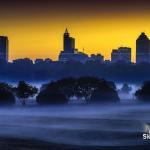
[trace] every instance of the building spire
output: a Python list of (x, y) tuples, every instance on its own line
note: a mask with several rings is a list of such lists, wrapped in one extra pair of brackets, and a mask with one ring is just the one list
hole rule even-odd
[(67, 28), (66, 27), (65, 33), (69, 34), (67, 33), (69, 33)]

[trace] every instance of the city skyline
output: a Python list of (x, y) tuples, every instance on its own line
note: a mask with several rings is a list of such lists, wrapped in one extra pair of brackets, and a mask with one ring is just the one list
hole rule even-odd
[(132, 48), (132, 60), (136, 61), (135, 60), (135, 40), (139, 35), (140, 32), (145, 32), (146, 34), (150, 34), (150, 24), (149, 17), (150, 11), (149, 7), (150, 2), (145, 0), (143, 1), (138, 0), (126, 1), (113, 0), (113, 2), (109, 0), (85, 0), (75, 0), (77, 1), (61, 0), (50, 1), (44, 0), (37, 0), (36, 2), (33, 0), (20, 1), (18, 0), (7, 0), (0, 3), (0, 34), (4, 34), (8, 36), (10, 41), (10, 52), (9, 56), (11, 61), (12, 59), (28, 57), (32, 59), (39, 58), (44, 58), (49, 57), (56, 60), (59, 53), (62, 48), (62, 34), (66, 26), (72, 34), (72, 36), (76, 38), (76, 43), (77, 47), (81, 50), (85, 49), (85, 52), (89, 54), (96, 53), (102, 53), (106, 59), (110, 58), (112, 49), (117, 48), (120, 46), (127, 46)]
[[(58, 56), (61, 50), (63, 50), (63, 45), (61, 40), (59, 44), (57, 45), (62, 48), (56, 50), (56, 54), (54, 55), (52, 54), (55, 52), (49, 49), (48, 51), (41, 49), (41, 51), (39, 50), (40, 51), (36, 54), (35, 52), (33, 57), (33, 55), (30, 55), (34, 53), (32, 53), (29, 52), (30, 48), (29, 49), (28, 48), (26, 53), (22, 51), (18, 53), (20, 54), (17, 56), (15, 52), (13, 53), (11, 46), (14, 45), (10, 40), (9, 49), (10, 49), (9, 52), (9, 61), (12, 61), (19, 58), (29, 58), (33, 60), (38, 59), (36, 58), (40, 58), (44, 59), (49, 58), (53, 60), (58, 60), (59, 58)], [(88, 49), (88, 47), (86, 46), (81, 47), (81, 49), (79, 48), (79, 51), (82, 52), (84, 51), (86, 54), (90, 56), (92, 54), (101, 54), (103, 55), (105, 60), (111, 60), (111, 53), (113, 49), (117, 49), (119, 47), (130, 47), (132, 49), (131, 54), (131, 60), (132, 62), (136, 62), (136, 46), (135, 42), (137, 38), (140, 34), (137, 34), (137, 37), (135, 37), (134, 44), (120, 44), (122, 43), (115, 44), (114, 42), (115, 47), (110, 47), (110, 48), (106, 54), (105, 51), (101, 50)], [(76, 41), (77, 48), (80, 47), (79, 45), (78, 47), (78, 39), (76, 38), (77, 43)], [(62, 38), (61, 38), (62, 41), (64, 39)], [(126, 42), (126, 43), (130, 43), (128, 42), (130, 41)], [(19, 48), (20, 50), (22, 49), (20, 48)], [(44, 43), (43, 46), (44, 48)], [(129, 46), (132, 45), (134, 46)], [(58, 39), (60, 40), (60, 38)], [(98, 44), (100, 45), (102, 44)], [(51, 47), (50, 45), (49, 47)], [(99, 47), (101, 46), (97, 46)], [(105, 47), (104, 49), (106, 49)], [(75, 33), (74, 34), (75, 36)]]
[[(76, 46), (76, 40), (74, 37), (70, 36), (70, 33), (66, 27), (64, 34), (63, 35), (63, 48), (60, 52), (56, 61), (60, 61), (64, 62), (69, 61), (78, 61), (82, 63), (86, 63), (88, 61), (95, 61), (106, 62), (111, 61), (109, 62), (115, 63), (121, 61), (128, 63), (134, 62), (132, 59), (132, 49), (133, 48), (129, 47), (122, 46), (116, 49), (112, 49), (111, 54), (111, 58), (109, 59), (105, 59), (105, 57), (100, 53), (94, 53), (90, 55), (89, 55), (83, 51), (83, 52), (79, 50)], [(146, 32), (141, 32), (141, 34), (137, 37), (136, 42), (136, 59), (135, 63), (150, 62), (150, 42), (149, 37), (144, 33)], [(0, 36), (0, 60), (7, 62), (9, 61), (9, 40), (7, 36)], [(40, 62), (45, 59), (47, 62), (47, 60), (54, 61), (49, 57), (44, 58), (38, 57), (40, 58), (36, 58), (32, 61), (40, 61)], [(26, 57), (22, 58), (17, 58), (13, 60), (21, 60), (25, 58), (26, 59), (31, 60), (31, 58), (29, 57)]]
[[(150, 52), (147, 53), (144, 58), (141, 58), (144, 56), (141, 56), (138, 58), (138, 54), (140, 51), (140, 55), (141, 55), (142, 52), (142, 55), (145, 54), (145, 47), (146, 49), (146, 50), (150, 51), (150, 42), (147, 35), (146, 36), (145, 32), (141, 32), (141, 34), (137, 37), (136, 42), (136, 48), (135, 61), (132, 60), (132, 49), (131, 47), (119, 46), (121, 47), (114, 49), (114, 47), (111, 51), (110, 55), (111, 55), (109, 59), (106, 59), (105, 56), (102, 55), (102, 53), (91, 53), (90, 55), (87, 53), (85, 53), (85, 50), (82, 51), (77, 48), (75, 43), (76, 39), (73, 37), (71, 37), (69, 32), (67, 28), (66, 27), (63, 37), (63, 44), (62, 49), (58, 55), (56, 61), (64, 61), (68, 60), (68, 56), (70, 57), (69, 59), (70, 60), (74, 60), (74, 58), (72, 59), (71, 57), (74, 57), (74, 56), (70, 56), (75, 54), (75, 58), (75, 61), (77, 58), (77, 62), (78, 61), (82, 60), (83, 62), (94, 58), (94, 57), (99, 55), (102, 58), (107, 61), (108, 60), (112, 61), (113, 62), (121, 61), (134, 62), (138, 62), (138, 60), (137, 59), (144, 59), (140, 62), (148, 62), (150, 61), (149, 58), (147, 59), (146, 57), (149, 57), (150, 53), (149, 55)], [(3, 60), (10, 61), (9, 56), (9, 48), (8, 37), (6, 36), (0, 36), (1, 37), (3, 41), (3, 45), (0, 45), (0, 49), (5, 52), (1, 55), (5, 55), (4, 58), (1, 56)], [(14, 59), (12, 61), (14, 60), (27, 58), (31, 59), (35, 61), (39, 59), (39, 60), (43, 59), (49, 59), (54, 60), (49, 57), (43, 57), (45, 58), (39, 57), (35, 57), (37, 58), (33, 59), (29, 57), (22, 57)], [(145, 37), (147, 41), (146, 43), (141, 40), (142, 47), (137, 47), (137, 42), (139, 39), (139, 38), (143, 37), (143, 35), (145, 40)], [(5, 46), (6, 48), (6, 49), (4, 48)], [(147, 60), (144, 60), (145, 58)], [(6, 37), (6, 42), (5, 40)]]

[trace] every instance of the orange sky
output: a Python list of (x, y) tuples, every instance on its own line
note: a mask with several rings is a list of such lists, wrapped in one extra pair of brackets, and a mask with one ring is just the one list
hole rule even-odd
[(45, 4), (40, 1), (43, 5), (41, 6), (32, 1), (32, 7), (24, 1), (25, 4), (19, 3), (18, 5), (17, 1), (12, 5), (8, 5), (10, 1), (3, 4), (3, 8), (8, 8), (6, 9), (0, 9), (0, 33), (9, 37), (10, 44), (9, 48), (10, 50), (9, 55), (10, 61), (17, 58), (23, 58), (28, 57), (32, 59), (39, 58), (51, 58), (55, 61), (58, 57), (58, 55), (63, 46), (63, 34), (66, 27), (67, 27), (72, 36), (76, 38), (76, 46), (81, 52), (84, 47), (86, 54), (96, 53), (100, 53), (104, 55), (105, 59), (109, 59), (112, 49), (117, 48), (120, 46), (127, 46), (132, 48), (132, 60), (135, 61), (135, 43), (136, 39), (141, 32), (146, 32), (146, 34), (150, 35), (150, 19), (149, 7), (146, 7), (146, 5), (142, 5), (140, 10), (140, 4), (137, 6), (127, 4), (125, 6), (120, 3), (117, 5), (113, 5), (109, 3), (99, 3), (95, 0), (95, 2), (90, 8), (90, 4), (83, 4), (79, 2), (75, 5), (67, 4), (66, 7), (64, 3), (68, 0), (64, 1), (63, 6), (50, 3)]

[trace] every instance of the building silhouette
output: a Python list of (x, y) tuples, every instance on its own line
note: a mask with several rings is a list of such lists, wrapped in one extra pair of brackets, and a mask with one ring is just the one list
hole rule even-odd
[(67, 53), (74, 53), (75, 51), (75, 40), (72, 36), (71, 38), (70, 35), (67, 29), (66, 30), (64, 34), (64, 52)]
[(97, 54), (91, 54), (91, 56), (89, 58), (90, 61), (103, 62), (104, 60), (104, 56), (103, 56), (100, 54), (95, 55)]
[(4, 36), (0, 36), (0, 60), (3, 61), (8, 62), (8, 58), (9, 44), (8, 37)]
[(33, 64), (33, 60), (32, 60), (29, 58), (22, 58), (24, 59), (19, 59), (13, 60), (13, 64), (22, 65), (32, 65)]
[(66, 28), (63, 38), (63, 51), (60, 52), (59, 57), (59, 61), (65, 62), (68, 61), (77, 61), (82, 63), (86, 63), (84, 62), (88, 61), (89, 58), (88, 55), (82, 52), (78, 52), (78, 51), (75, 47), (75, 38), (71, 37), (70, 38), (70, 34)]
[(34, 62), (35, 64), (39, 64), (44, 62), (44, 60), (39, 58), (37, 58)]
[(147, 35), (143, 32), (144, 33), (140, 33), (142, 34), (137, 38), (136, 43), (136, 63), (147, 62), (149, 63), (150, 61), (150, 41)]
[(127, 63), (131, 63), (131, 48), (127, 47), (119, 47), (118, 49), (114, 49), (111, 54), (111, 60), (114, 64), (115, 63), (119, 61), (122, 61)]
[(52, 62), (53, 61), (49, 58), (43, 59), (39, 58), (35, 60), (34, 63), (35, 64), (48, 64)]

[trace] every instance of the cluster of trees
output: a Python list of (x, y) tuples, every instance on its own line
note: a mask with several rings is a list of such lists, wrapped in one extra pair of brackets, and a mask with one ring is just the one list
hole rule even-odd
[[(30, 85), (24, 81), (20, 81), (16, 87), (11, 86), (6, 83), (0, 83), (0, 105), (11, 105), (15, 104), (15, 100), (17, 96), (20, 100), (22, 104), (22, 105), (26, 105), (26, 101), (31, 97), (37, 96), (35, 97), (36, 101), (39, 105), (56, 104), (67, 104), (72, 97), (76, 97), (77, 100), (81, 99), (85, 99), (88, 104), (92, 103), (96, 103), (119, 102), (119, 98), (115, 84), (112, 82), (101, 79), (94, 77), (81, 77), (79, 78), (66, 78), (49, 83), (42, 86), (39, 92), (37, 88), (33, 86)], [(150, 102), (150, 81), (146, 81), (140, 89), (136, 91), (135, 95), (138, 100), (146, 102)], [(126, 91), (130, 91), (129, 87), (125, 84), (123, 87)]]
[(37, 88), (32, 86), (28, 84), (24, 81), (20, 81), (17, 86), (18, 87), (14, 87), (10, 85), (9, 85), (6, 83), (0, 83), (0, 105), (14, 105), (16, 101), (16, 97), (18, 97), (22, 104), (23, 105), (25, 105), (27, 100), (29, 97), (33, 97), (36, 93), (37, 95), (38, 90)]
[(68, 102), (71, 97), (75, 97), (78, 99), (84, 98), (85, 99), (87, 103), (109, 102), (118, 102), (119, 100), (118, 94), (117, 93), (115, 84), (113, 82), (105, 81), (105, 80), (93, 77), (82, 77), (78, 78), (68, 78), (56, 81), (57, 82), (52, 82), (48, 84), (43, 86), (40, 92), (37, 97), (37, 102), (40, 104), (49, 104), (68, 103)]
[(81, 77), (79, 78), (67, 78), (63, 79), (43, 85), (41, 88), (39, 94), (37, 88), (30, 85), (23, 81), (20, 81), (16, 87), (13, 87), (5, 83), (0, 83), (0, 104), (15, 104), (15, 97), (18, 97), (23, 105), (25, 105), (29, 97), (34, 97), (37, 93), (36, 99), (37, 103), (41, 105), (50, 104), (67, 104), (69, 101), (71, 97), (76, 97), (77, 99), (84, 98), (86, 101), (86, 103), (90, 103), (109, 102), (119, 102), (119, 98), (116, 89), (115, 85), (113, 82), (105, 81), (105, 80), (93, 77)]
[(13, 105), (15, 102), (15, 97), (12, 91), (13, 90), (12, 86), (9, 85), (5, 83), (0, 83), (0, 105), (8, 105), (6, 104)]
[(140, 82), (148, 80), (150, 80), (150, 64), (146, 63), (137, 64), (120, 62), (116, 63), (103, 63), (95, 61), (95, 62), (90, 61), (83, 64), (79, 62), (66, 62), (66, 63), (55, 61), (57, 62), (44, 62), (33, 64), (31, 60), (30, 62), (28, 59), (24, 59), (19, 61), (15, 61), (12, 63), (1, 63), (0, 61), (0, 79), (4, 81), (5, 79), (11, 81), (25, 80), (26, 81), (47, 81), (52, 79), (57, 80), (62, 78), (71, 77), (89, 76), (93, 76), (101, 78), (104, 78), (108, 80), (123, 82)]

